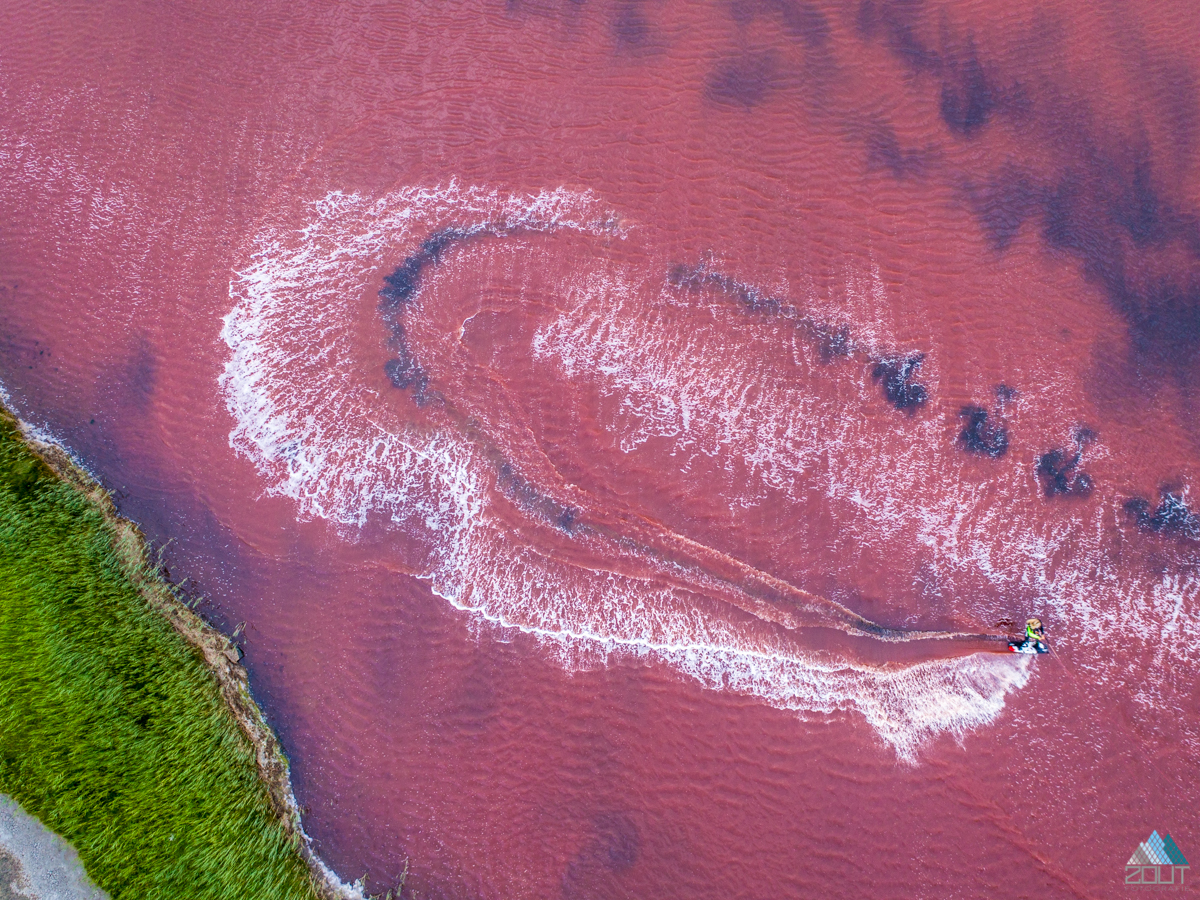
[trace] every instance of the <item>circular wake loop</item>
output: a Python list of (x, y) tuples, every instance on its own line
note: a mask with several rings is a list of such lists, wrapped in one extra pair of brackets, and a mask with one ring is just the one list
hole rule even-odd
[[(891, 631), (671, 531), (643, 524), (638, 534), (588, 514), (505, 462), (516, 452), (455, 404), (414, 345), (407, 310), (420, 309), (423, 279), (454, 247), (485, 239), (564, 233), (624, 239), (621, 220), (589, 194), (560, 190), (518, 196), (453, 184), (440, 188), (402, 190), (377, 199), (335, 192), (310, 206), (312, 219), (291, 230), (268, 230), (256, 236), (249, 260), (230, 283), (232, 306), (221, 333), (231, 353), (220, 383), (235, 424), (230, 439), (235, 450), (256, 463), (269, 493), (291, 497), (302, 516), (332, 521), (350, 538), (370, 520), (385, 521), (429, 550), (412, 556), (437, 595), (484, 621), (533, 635), (570, 667), (617, 654), (658, 660), (711, 689), (740, 691), (801, 715), (860, 714), (901, 757), (912, 759), (922, 743), (944, 732), (958, 735), (995, 719), (1009, 694), (1029, 679), (1028, 661), (984, 653), (874, 665), (850, 655), (807, 649), (794, 630), (814, 626), (894, 641), (945, 637)], [(363, 308), (378, 288), (392, 332), (387, 378), (416, 402), (396, 404), (394, 390), (365, 365), (360, 324), (379, 310)], [(529, 355), (555, 353), (555, 335), (544, 330)], [(403, 414), (423, 406), (439, 407), (436, 415)]]

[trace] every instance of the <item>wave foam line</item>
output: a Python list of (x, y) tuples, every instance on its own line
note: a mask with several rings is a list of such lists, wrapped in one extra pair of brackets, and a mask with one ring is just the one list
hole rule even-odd
[(881, 669), (824, 662), (740, 632), (737, 625), (698, 612), (683, 593), (652, 589), (646, 582), (574, 568), (554, 568), (490, 509), (488, 463), (462, 435), (424, 431), (411, 423), (387, 421), (392, 410), (362, 375), (353, 339), (356, 305), (393, 262), (440, 228), (507, 227), (612, 234), (616, 220), (589, 195), (560, 190), (517, 196), (452, 184), (441, 188), (404, 190), (376, 199), (334, 191), (310, 207), (314, 219), (297, 230), (266, 229), (255, 238), (248, 264), (230, 282), (231, 309), (220, 334), (232, 353), (219, 382), (234, 422), (229, 445), (254, 463), (266, 481), (266, 493), (292, 498), (302, 517), (326, 518), (349, 536), (377, 516), (421, 535), (433, 549), (421, 574), (448, 603), (496, 626), (518, 629), (558, 648), (564, 664), (611, 651), (653, 657), (713, 690), (735, 690), (804, 715), (856, 710), (902, 758), (912, 759), (921, 743), (940, 733), (962, 734), (998, 716), (1008, 692), (1026, 683), (1028, 667), (1005, 656), (979, 655)]
[(693, 642), (666, 642), (580, 630), (549, 630), (515, 621), (434, 589), (435, 593), (460, 611), (470, 613), (498, 628), (520, 632), (549, 645), (568, 668), (584, 666), (591, 658), (622, 655), (657, 659), (713, 691), (726, 690), (758, 697), (773, 706), (806, 715), (858, 712), (903, 761), (916, 764), (920, 747), (947, 731), (961, 741), (969, 731), (991, 723), (1003, 710), (1007, 694), (1025, 686), (1031, 676), (1029, 657), (980, 654), (922, 662), (894, 669), (882, 669), (847, 663), (835, 664), (809, 656), (768, 650)]
[[(1013, 453), (984, 484), (969, 468), (972, 462), (945, 440), (942, 420), (932, 416), (905, 422), (906, 439), (902, 443), (883, 430), (870, 431), (802, 380), (814, 372), (825, 382), (838, 379), (863, 382), (863, 372), (825, 367), (807, 347), (795, 349), (795, 377), (783, 377), (778, 367), (743, 349), (773, 338), (772, 327), (747, 323), (737, 332), (738, 348), (724, 345), (725, 335), (682, 326), (668, 314), (669, 296), (645, 313), (636, 285), (605, 275), (573, 283), (560, 314), (539, 328), (532, 341), (533, 354), (567, 378), (591, 377), (609, 406), (599, 424), (620, 438), (619, 451), (633, 455), (650, 438), (664, 444), (683, 472), (697, 463), (724, 467), (724, 499), (756, 506), (779, 492), (799, 503), (816, 487), (839, 509), (842, 525), (882, 558), (904, 545), (917, 549), (947, 596), (977, 594), (980, 580), (993, 585), (997, 596), (1021, 596), (1050, 613), (1066, 628), (1055, 632), (1078, 647), (1102, 647), (1112, 629), (1127, 632), (1150, 649), (1155, 663), (1139, 669), (1140, 680), (1155, 690), (1139, 692), (1139, 701), (1150, 710), (1174, 689), (1177, 704), (1184, 698), (1172, 684), (1200, 658), (1200, 582), (1179, 576), (1124, 571), (1112, 561), (1111, 542), (1122, 511), (1115, 497), (1087, 508), (1073, 521), (1014, 516), (1006, 499), (1039, 490), (1032, 465)], [(1125, 682), (1129, 660), (1108, 655), (1093, 656), (1087, 661), (1105, 680)], [(1061, 392), (1053, 382), (1069, 376), (1051, 372), (1050, 381), (1030, 389), (1021, 403), (1050, 404)], [(859, 315), (891, 305), (884, 295), (861, 300)], [(866, 383), (857, 393), (878, 404), (878, 388)]]

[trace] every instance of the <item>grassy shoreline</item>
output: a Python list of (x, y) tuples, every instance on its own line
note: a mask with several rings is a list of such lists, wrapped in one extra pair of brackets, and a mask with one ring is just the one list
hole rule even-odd
[(109, 495), (76, 466), (62, 449), (23, 432), (19, 422), (0, 406), (0, 789), (75, 847), (92, 880), (114, 898), (362, 898), (360, 890), (343, 885), (311, 851), (290, 786), (286, 757), (254, 702), (235, 645), (188, 609), (148, 561), (145, 542), (135, 525), (119, 517)]

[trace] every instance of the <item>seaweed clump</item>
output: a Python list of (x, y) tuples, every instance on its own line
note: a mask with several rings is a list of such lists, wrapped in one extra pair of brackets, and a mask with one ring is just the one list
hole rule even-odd
[(1087, 428), (1079, 428), (1075, 434), (1075, 452), (1069, 456), (1066, 449), (1056, 448), (1041, 455), (1038, 460), (1036, 471), (1046, 497), (1063, 496), (1088, 497), (1092, 493), (1094, 486), (1093, 479), (1079, 468), (1082, 459), (1084, 446), (1095, 440), (1096, 433)]
[(756, 287), (737, 280), (712, 268), (709, 261), (705, 260), (695, 266), (679, 264), (671, 268), (667, 275), (667, 282), (675, 289), (696, 293), (706, 290), (712, 290), (735, 301), (748, 312), (781, 317), (793, 322), (795, 327), (815, 343), (822, 363), (849, 356), (854, 351), (854, 343), (848, 326), (815, 321), (806, 316), (793, 304), (783, 299), (769, 295)]
[[(419, 249), (383, 279), (384, 285), (378, 293), (381, 298), (380, 306), (384, 313), (398, 313), (414, 301), (422, 277), (428, 268), (440, 262), (444, 254), (455, 245), (485, 233), (491, 233), (490, 229), (469, 229), (450, 227), (436, 231), (423, 241)], [(429, 391), (429, 376), (409, 350), (403, 325), (398, 316), (391, 323), (392, 345), (396, 350), (396, 356), (384, 363), (385, 375), (393, 386), (402, 390), (411, 390), (413, 399), (417, 406), (426, 406), (437, 399), (436, 393)]]
[(424, 406), (432, 401), (433, 396), (428, 390), (430, 378), (428, 374), (411, 353), (405, 341), (405, 333), (402, 323), (395, 322), (392, 329), (395, 340), (396, 356), (384, 363), (384, 371), (391, 384), (398, 389), (412, 391), (414, 401), (418, 407)]
[(411, 255), (391, 274), (383, 278), (384, 286), (379, 292), (382, 307), (389, 311), (403, 307), (412, 302), (418, 289), (421, 277), (427, 268), (440, 262), (442, 255), (455, 244), (465, 241), (475, 235), (477, 231), (454, 227), (449, 227), (433, 233), (423, 242), (417, 252)]
[(1003, 423), (990, 419), (988, 411), (984, 408), (976, 405), (966, 405), (960, 411), (959, 416), (967, 420), (958, 438), (960, 444), (969, 452), (988, 456), (992, 458), (999, 458), (1007, 452), (1009, 445), (1009, 438), (1007, 428)]
[(1190, 510), (1185, 501), (1182, 492), (1175, 493), (1164, 487), (1160, 492), (1160, 503), (1151, 513), (1150, 501), (1140, 497), (1129, 499), (1124, 505), (1125, 510), (1135, 521), (1139, 530), (1192, 540), (1200, 540), (1200, 516)]
[(885, 395), (890, 403), (897, 408), (911, 414), (928, 401), (928, 391), (925, 385), (914, 380), (915, 375), (925, 359), (925, 353), (917, 353), (904, 357), (888, 357), (878, 360), (872, 371), (872, 378), (882, 382)]
[(692, 267), (680, 264), (673, 267), (668, 273), (667, 280), (673, 288), (695, 292), (707, 289), (712, 289), (731, 297), (738, 301), (748, 311), (774, 315), (783, 312), (794, 316), (796, 312), (795, 307), (788, 307), (779, 299), (768, 295), (756, 288), (710, 268), (706, 261)]
[(1014, 401), (1021, 395), (1017, 388), (1002, 383), (995, 386), (994, 391), (998, 404), (1002, 407), (1006, 404)]
[(564, 505), (540, 492), (526, 479), (515, 470), (511, 463), (502, 462), (497, 469), (498, 485), (502, 491), (525, 509), (539, 516), (560, 530), (568, 534), (573, 533), (579, 512), (576, 508)]
[(821, 323), (813, 324), (813, 333), (817, 343), (818, 352), (822, 363), (828, 363), (837, 358), (848, 357), (854, 348), (849, 327), (845, 325), (834, 326)]

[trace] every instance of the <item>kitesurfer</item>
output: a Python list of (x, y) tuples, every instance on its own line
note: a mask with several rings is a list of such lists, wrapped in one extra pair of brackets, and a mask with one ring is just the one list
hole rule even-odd
[[(1025, 631), (1022, 639), (1009, 640), (1008, 647), (1012, 652), (1032, 654), (1043, 654), (1049, 652), (1049, 648), (1045, 641), (1044, 627), (1040, 619), (1031, 616), (1026, 622)], [(1012, 625), (1011, 621), (1003, 624)]]
[(1026, 620), (1025, 637), (1021, 649), (1026, 652), (1035, 651), (1039, 653), (1047, 652), (1045, 642), (1044, 626), (1038, 617), (1032, 617)]
[(1043, 625), (1039, 619), (1035, 617), (1030, 617), (1026, 623), (1025, 636), (1026, 640), (1035, 643), (1043, 642), (1045, 638)]

